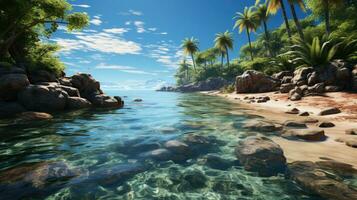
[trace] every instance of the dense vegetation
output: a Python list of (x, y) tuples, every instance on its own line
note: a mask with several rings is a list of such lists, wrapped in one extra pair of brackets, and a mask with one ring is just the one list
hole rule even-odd
[(59, 25), (67, 26), (68, 31), (84, 28), (89, 22), (88, 16), (84, 13), (75, 13), (71, 12), (72, 6), (65, 0), (0, 0), (0, 58), (1, 66), (10, 66), (14, 64), (25, 67), (28, 72), (32, 71), (42, 69), (55, 73), (58, 75), (64, 71), (64, 65), (54, 53), (60, 48), (53, 44), (46, 44), (45, 41), (58, 29)]
[[(267, 74), (272, 74), (284, 70), (293, 70), (301, 66), (322, 67), (330, 61), (334, 59), (343, 59), (353, 63), (357, 63), (357, 0), (289, 0), (285, 1), (279, 0), (270, 0), (263, 2), (257, 0), (255, 5), (246, 8), (241, 12), (236, 12), (234, 28), (240, 33), (244, 33), (248, 39), (248, 43), (240, 48), (240, 57), (236, 58), (229, 62), (228, 50), (234, 48), (234, 42), (232, 37), (232, 33), (228, 32), (217, 34), (213, 47), (207, 50), (199, 51), (199, 44), (198, 40), (193, 38), (185, 40), (182, 46), (185, 53), (191, 57), (191, 59), (182, 61), (176, 74), (177, 84), (180, 85), (205, 80), (211, 77), (222, 77), (226, 79), (231, 80), (245, 70), (252, 69), (261, 71)], [(282, 12), (283, 19), (284, 23), (279, 27), (273, 30), (268, 28), (268, 23), (270, 16), (278, 12)], [(309, 14), (303, 19), (299, 19), (296, 14), (296, 9), (301, 9)], [(255, 41), (251, 41), (251, 34), (259, 29), (260, 27), (262, 30)], [(287, 15), (288, 11), (292, 12), (292, 19), (288, 19)], [(190, 45), (186, 45), (188, 41), (191, 41)], [(221, 41), (218, 46), (217, 41)]]

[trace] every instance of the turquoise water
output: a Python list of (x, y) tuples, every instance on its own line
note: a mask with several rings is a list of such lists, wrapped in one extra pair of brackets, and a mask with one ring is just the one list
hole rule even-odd
[[(54, 120), (48, 122), (18, 123), (2, 121), (0, 127), (0, 199), (139, 199), (260, 199), (265, 200), (316, 199), (305, 194), (293, 183), (281, 176), (262, 178), (253, 173), (246, 172), (235, 162), (234, 147), (240, 139), (256, 134), (239, 128), (245, 120), (259, 117), (246, 114), (245, 110), (220, 98), (194, 94), (167, 93), (148, 91), (108, 91), (110, 95), (125, 96), (125, 108), (118, 110), (88, 110), (56, 114)], [(150, 159), (146, 152), (159, 148), (168, 140), (182, 140), (192, 134), (202, 136), (211, 142), (202, 147), (197, 145), (195, 153), (183, 161), (161, 161)], [(37, 170), (56, 162), (74, 171), (74, 175), (67, 176), (68, 171), (59, 169), (57, 174), (63, 174), (67, 177), (59, 179), (57, 175), (46, 176), (46, 170)], [(136, 98), (142, 98), (144, 102), (132, 102)], [(232, 110), (239, 111), (237, 115), (230, 114)]]

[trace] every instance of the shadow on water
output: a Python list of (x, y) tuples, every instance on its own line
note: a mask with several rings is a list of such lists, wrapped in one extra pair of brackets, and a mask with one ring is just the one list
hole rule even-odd
[[(249, 173), (242, 169), (234, 155), (234, 148), (239, 140), (252, 134), (239, 127), (248, 119), (260, 118), (259, 116), (247, 115), (245, 110), (218, 97), (213, 97), (197, 94), (157, 93), (148, 91), (137, 93), (127, 94), (125, 109), (115, 110), (94, 109), (57, 114), (49, 121), (12, 124), (8, 122), (1, 122), (0, 129), (0, 197), (10, 196), (14, 199), (26, 198), (73, 199), (231, 199), (315, 199), (306, 195), (292, 182), (286, 180), (282, 177), (262, 178), (253, 173)], [(165, 141), (177, 140), (185, 143), (189, 148), (166, 150)], [(143, 102), (133, 102), (133, 98), (142, 98)], [(121, 95), (120, 90), (112, 94)], [(232, 111), (238, 114), (233, 115)]]

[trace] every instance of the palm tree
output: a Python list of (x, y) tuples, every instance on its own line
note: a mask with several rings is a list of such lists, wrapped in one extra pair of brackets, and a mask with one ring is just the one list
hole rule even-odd
[(269, 0), (268, 7), (268, 13), (272, 14), (276, 14), (276, 13), (281, 7), (283, 15), (283, 16), (285, 23), (288, 36), (290, 40), (292, 36), (290, 27), (285, 7), (283, 0)]
[(297, 16), (295, 8), (295, 6), (293, 5), (298, 4), (305, 12), (305, 6), (303, 0), (288, 0), (291, 10), (296, 27), (298, 32), (301, 39), (302, 40), (304, 40), (304, 36), (301, 25)]
[[(234, 29), (239, 28), (239, 33), (241, 33), (245, 27), (247, 33), (250, 49), (252, 50), (252, 46), (251, 42), (250, 33), (251, 31), (255, 31), (257, 26), (257, 21), (256, 16), (253, 11), (252, 9), (253, 9), (252, 7), (248, 8), (249, 7), (245, 7), (244, 12), (242, 13), (237, 12), (235, 18), (237, 18), (236, 23), (235, 21)], [(253, 60), (253, 54), (251, 50), (250, 55), (251, 53), (251, 60)]]
[(270, 39), (268, 30), (267, 25), (267, 20), (269, 19), (269, 15), (267, 6), (267, 2), (263, 3), (264, 4), (259, 4), (259, 2), (258, 0), (256, 5), (256, 9), (255, 13), (257, 17), (257, 19), (260, 24), (263, 23), (264, 30), (265, 36), (267, 42), (265, 44), (267, 50), (270, 55), (272, 56), (273, 54), (270, 48)]
[(180, 63), (180, 66), (185, 70), (186, 74), (186, 81), (189, 81), (189, 68), (187, 62), (186, 64), (186, 59), (182, 59), (184, 60)]
[(233, 37), (231, 33), (227, 31), (223, 33), (218, 33), (214, 41), (215, 42), (215, 46), (216, 48), (221, 50), (222, 54), (222, 67), (223, 65), (223, 58), (225, 54), (227, 58), (227, 64), (229, 68), (229, 53), (228, 51), (233, 49)]
[(324, 9), (324, 13), (325, 17), (324, 15), (325, 20), (326, 32), (327, 35), (330, 35), (331, 31), (330, 24), (330, 9), (331, 5), (333, 5), (340, 6), (344, 4), (344, 0), (323, 0)]
[(198, 52), (199, 48), (198, 47), (198, 40), (192, 37), (193, 38), (187, 38), (183, 40), (183, 43), (181, 47), (182, 47), (185, 55), (190, 55), (193, 63), (194, 69), (196, 72), (196, 66), (194, 56), (195, 53)]

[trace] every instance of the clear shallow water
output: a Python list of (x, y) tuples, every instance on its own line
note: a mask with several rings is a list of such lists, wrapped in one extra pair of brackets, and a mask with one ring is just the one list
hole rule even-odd
[[(54, 120), (47, 122), (39, 122), (28, 124), (9, 124), (5, 120), (0, 123), (0, 179), (0, 199), (4, 197), (32, 199), (228, 199), (260, 199), (264, 200), (317, 199), (304, 194), (293, 182), (285, 180), (283, 176), (264, 178), (259, 177), (255, 174), (247, 172), (235, 164), (234, 148), (238, 140), (258, 133), (245, 131), (239, 127), (245, 120), (259, 117), (246, 114), (244, 110), (237, 105), (233, 105), (221, 98), (194, 94), (165, 93), (148, 91), (108, 91), (110, 95), (128, 96), (124, 99), (126, 104), (124, 109), (116, 110), (91, 110), (57, 114)], [(144, 155), (146, 151), (158, 148), (166, 141), (175, 139), (181, 140), (191, 133), (209, 138), (213, 141), (210, 145), (198, 150), (198, 154), (189, 158), (186, 162), (177, 162), (169, 161), (161, 162), (148, 159)], [(9, 187), (2, 187), (1, 182), (9, 181), (7, 175), (13, 179), (21, 174), (31, 173), (38, 166), (44, 166), (53, 162), (59, 162), (76, 171), (76, 176), (60, 180), (54, 179), (49, 183), (43, 184), (41, 177), (35, 180), (36, 184), (22, 184), (21, 180)], [(206, 162), (207, 154), (222, 159), (212, 164)], [(231, 110), (240, 111), (241, 115), (230, 115)], [(136, 103), (132, 102), (136, 98), (142, 98), (144, 102)], [(21, 166), (30, 166), (25, 169)]]

